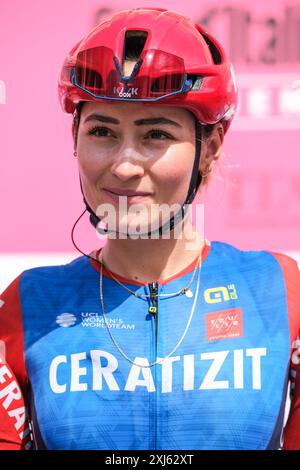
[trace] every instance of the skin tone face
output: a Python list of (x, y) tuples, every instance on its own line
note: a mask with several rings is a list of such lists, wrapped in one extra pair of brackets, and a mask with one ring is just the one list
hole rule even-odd
[[(82, 109), (78, 132), (77, 149), (79, 171), (86, 200), (95, 212), (100, 204), (111, 204), (115, 209), (118, 216), (120, 194), (127, 203), (128, 209), (134, 204), (142, 204), (145, 210), (139, 214), (135, 211), (124, 213), (120, 219), (122, 227), (140, 224), (145, 228), (149, 227), (151, 208), (154, 204), (182, 205), (187, 195), (195, 153), (195, 132), (194, 119), (191, 113), (183, 108), (160, 105), (151, 106), (140, 103), (102, 103), (86, 102)], [(126, 258), (132, 252), (144, 267), (150, 264), (146, 254), (151, 246), (151, 265), (158, 261), (152, 275), (161, 276), (168, 264), (175, 265), (175, 258), (179, 255), (179, 251), (185, 252), (184, 239), (170, 240), (115, 240), (108, 240), (102, 252), (107, 254), (105, 259), (107, 266), (109, 258), (112, 270), (128, 277), (131, 273), (125, 272)], [(204, 172), (211, 162), (217, 159), (221, 149), (223, 134), (220, 126), (213, 131), (209, 139), (203, 139), (200, 170)], [(189, 257), (186, 253), (181, 259), (185, 266), (188, 258), (195, 259), (195, 251), (199, 252), (199, 236), (191, 225), (189, 229), (195, 240), (195, 250), (190, 250)], [(141, 275), (135, 275), (131, 277), (141, 280)], [(112, 253), (118, 252), (118, 262)]]
[(170, 205), (177, 203), (182, 204), (186, 198), (194, 156), (194, 121), (192, 115), (186, 110), (179, 108), (150, 107), (139, 104), (132, 104), (129, 114), (126, 103), (109, 104), (103, 103), (87, 103), (84, 107), (82, 112), (78, 137), (78, 159), (83, 188), (86, 198), (95, 212), (100, 204), (108, 203), (114, 205), (117, 211), (119, 207), (119, 197), (113, 197), (110, 190), (117, 194), (128, 191), (132, 193), (144, 193), (131, 197), (124, 195), (129, 206), (135, 203), (143, 204), (145, 211), (138, 217), (135, 211), (124, 215), (120, 221), (124, 226), (126, 222), (133, 225), (134, 220), (146, 229), (150, 221), (151, 205), (164, 203)]

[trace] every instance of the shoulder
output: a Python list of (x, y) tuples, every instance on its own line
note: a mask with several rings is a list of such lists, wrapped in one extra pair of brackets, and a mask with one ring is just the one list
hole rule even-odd
[(283, 253), (275, 252), (268, 250), (242, 250), (228, 243), (217, 241), (213, 241), (211, 244), (211, 251), (214, 259), (217, 260), (230, 263), (242, 269), (245, 268), (245, 269), (257, 266), (264, 267), (270, 266), (281, 271), (284, 276), (289, 275), (293, 275), (299, 278), (300, 273), (297, 261), (288, 255)]
[(66, 264), (62, 265), (43, 266), (32, 268), (24, 271), (19, 277), (19, 283), (21, 287), (29, 283), (42, 282), (50, 282), (56, 284), (58, 283), (69, 282), (75, 279), (80, 280), (89, 276), (93, 275), (93, 271), (94, 271), (88, 258), (84, 256), (81, 256)]
[(72, 284), (81, 283), (85, 280), (92, 278), (98, 274), (91, 264), (89, 259), (83, 255), (66, 264), (62, 265), (42, 266), (28, 269), (20, 273), (2, 293), (0, 299), (0, 306), (1, 308), (3, 303), (14, 303), (18, 302), (23, 295), (28, 293), (37, 292), (40, 287), (49, 286), (47, 287), (61, 288), (69, 286)]
[(65, 306), (69, 304), (71, 299), (77, 300), (79, 296), (83, 296), (83, 285), (87, 286), (94, 285), (91, 279), (97, 280), (97, 271), (92, 267), (89, 259), (82, 256), (65, 265), (45, 266), (29, 269), (20, 274), (7, 288), (0, 296), (0, 353), (6, 354), (10, 364), (23, 386), (26, 381), (27, 374), (24, 363), (24, 341), (27, 337), (27, 347), (29, 343), (28, 338), (36, 338), (41, 334), (45, 334), (51, 326), (49, 319), (53, 317), (53, 311), (65, 311)]

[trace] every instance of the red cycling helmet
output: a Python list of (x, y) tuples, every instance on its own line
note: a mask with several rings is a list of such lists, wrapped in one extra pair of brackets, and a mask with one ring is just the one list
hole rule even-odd
[[(221, 121), (226, 133), (234, 114), (237, 103), (237, 90), (232, 66), (229, 62), (221, 45), (200, 26), (189, 19), (173, 11), (155, 8), (136, 8), (116, 13), (111, 19), (100, 24), (71, 50), (64, 62), (59, 82), (59, 95), (62, 108), (66, 113), (73, 113), (80, 101), (105, 101), (109, 100), (134, 102), (155, 103), (182, 107), (191, 111), (201, 124), (213, 124)], [(124, 61), (132, 54), (132, 43), (135, 49), (134, 65), (129, 75), (125, 75), (123, 68)]]

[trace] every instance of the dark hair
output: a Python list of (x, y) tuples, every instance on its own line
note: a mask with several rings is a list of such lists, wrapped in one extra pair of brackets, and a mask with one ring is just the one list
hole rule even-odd
[(213, 128), (214, 128), (215, 124), (205, 124), (207, 125), (203, 125), (202, 127), (204, 134), (205, 137), (209, 137), (212, 132)]
[(80, 117), (83, 106), (85, 102), (86, 101), (82, 101), (77, 104), (76, 109), (73, 115), (73, 125), (72, 123), (73, 130), (75, 147), (77, 146), (78, 130), (79, 129)]

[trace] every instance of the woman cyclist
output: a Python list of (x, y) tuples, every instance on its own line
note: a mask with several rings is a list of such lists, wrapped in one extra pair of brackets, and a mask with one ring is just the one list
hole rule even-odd
[[(6, 361), (16, 377), (27, 405), (35, 447), (51, 449), (260, 449), (300, 448), (299, 413), (296, 373), (298, 359), (297, 340), (300, 325), (299, 274), (296, 262), (287, 256), (263, 251), (244, 251), (222, 242), (208, 242), (192, 223), (189, 210), (198, 190), (206, 183), (222, 151), (223, 140), (236, 109), (237, 91), (231, 66), (221, 45), (200, 26), (175, 12), (161, 9), (136, 8), (118, 13), (98, 26), (72, 49), (65, 60), (59, 83), (59, 96), (63, 111), (73, 114), (74, 155), (77, 159), (84, 203), (92, 224), (102, 233), (108, 233), (105, 246), (66, 265), (31, 269), (21, 274), (1, 296), (1, 340), (5, 345)], [(294, 394), (289, 419), (284, 431), (284, 412), (291, 375)], [(1, 403), (6, 399), (6, 414), (14, 406), (14, 397), (0, 390)], [(2, 447), (9, 446), (9, 438), (4, 438)]]

